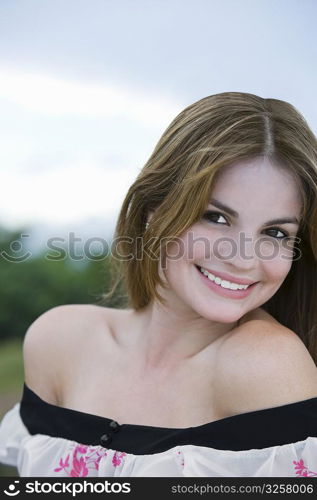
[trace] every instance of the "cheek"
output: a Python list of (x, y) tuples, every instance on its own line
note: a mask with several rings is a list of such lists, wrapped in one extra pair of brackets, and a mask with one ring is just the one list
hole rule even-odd
[(183, 238), (179, 238), (175, 241), (169, 242), (164, 252), (164, 256), (161, 260), (159, 268), (159, 273), (161, 278), (165, 281), (172, 283), (176, 283), (180, 281), (182, 277), (182, 266), (186, 263), (187, 257), (187, 250), (184, 243)]
[(293, 242), (288, 240), (283, 240), (279, 241), (278, 239), (269, 238), (262, 237), (257, 240), (255, 244), (255, 250), (258, 257), (262, 257), (267, 260), (272, 259), (280, 258), (284, 260), (288, 261), (292, 259)]
[(183, 259), (189, 263), (198, 262), (205, 259), (209, 259), (213, 254), (213, 249), (215, 243), (219, 237), (218, 233), (213, 233), (209, 230), (208, 234), (193, 228), (180, 238), (179, 237), (178, 245), (182, 250), (181, 254)]
[(195, 261), (197, 259), (197, 255), (203, 254), (203, 250), (206, 242), (197, 237), (194, 232), (189, 231), (185, 234), (177, 238), (175, 238), (166, 245), (165, 255), (166, 269), (170, 268), (176, 269), (189, 262)]
[(183, 290), (184, 285), (182, 281), (185, 275), (183, 271), (187, 271), (195, 263), (202, 261), (208, 254), (208, 243), (210, 243), (207, 238), (197, 234), (195, 231), (190, 231), (185, 234), (175, 239), (167, 244), (164, 257), (161, 266), (162, 274), (160, 273), (161, 277), (164, 276), (165, 280), (171, 284), (175, 289)]
[(264, 268), (266, 281), (270, 281), (276, 284), (281, 284), (289, 273), (293, 261), (289, 260), (283, 259), (280, 257), (273, 259), (261, 263), (263, 268)]
[(293, 255), (292, 249), (286, 241), (278, 242), (279, 241), (268, 242), (262, 239), (262, 243), (256, 249), (258, 258), (261, 263), (262, 267), (265, 271), (266, 278), (276, 282), (280, 282), (284, 280), (289, 272), (292, 265)]

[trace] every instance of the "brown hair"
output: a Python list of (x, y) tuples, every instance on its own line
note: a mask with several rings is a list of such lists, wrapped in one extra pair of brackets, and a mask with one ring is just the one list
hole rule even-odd
[[(128, 306), (138, 310), (154, 299), (165, 302), (157, 290), (157, 285), (165, 287), (159, 275), (158, 257), (164, 255), (168, 242), (190, 228), (202, 215), (206, 207), (216, 173), (223, 167), (240, 160), (260, 156), (266, 157), (291, 171), (299, 182), (303, 202), (301, 223), (298, 234), (301, 257), (293, 260), (291, 269), (278, 291), (263, 307), (282, 324), (296, 332), (301, 338), (317, 365), (317, 296), (316, 287), (317, 271), (317, 145), (316, 138), (303, 117), (291, 104), (280, 100), (260, 97), (249, 93), (227, 92), (203, 98), (184, 109), (172, 122), (163, 134), (147, 162), (130, 188), (123, 202), (116, 226), (112, 251), (112, 289), (102, 297), (107, 300), (112, 297), (119, 284), (123, 284)], [(137, 258), (141, 240), (146, 249), (141, 258)], [(145, 227), (149, 213), (154, 212), (149, 228)]]

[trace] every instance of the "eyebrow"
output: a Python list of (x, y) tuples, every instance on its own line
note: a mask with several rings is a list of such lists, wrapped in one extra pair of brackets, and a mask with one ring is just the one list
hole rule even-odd
[[(284, 218), (281, 218), (270, 220), (264, 223), (264, 225), (284, 224), (291, 223), (299, 225), (299, 221), (296, 217), (292, 218), (293, 217), (288, 217)], [(229, 207), (223, 204), (217, 200), (213, 198), (209, 200), (209, 203), (212, 204), (222, 210), (226, 212), (232, 216), (238, 218), (239, 214), (236, 211)]]

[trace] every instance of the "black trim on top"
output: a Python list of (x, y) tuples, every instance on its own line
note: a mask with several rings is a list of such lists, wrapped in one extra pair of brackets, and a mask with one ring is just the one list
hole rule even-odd
[(292, 443), (304, 440), (308, 437), (317, 437), (317, 397), (276, 407), (239, 414), (198, 426), (186, 428), (172, 428), (148, 426), (132, 424), (119, 424), (112, 419), (53, 405), (43, 400), (24, 383), (23, 392), (20, 408), (20, 414), (23, 422), (31, 435), (40, 434), (67, 439), (91, 446), (100, 445), (104, 447), (137, 455), (159, 453), (179, 445), (193, 445), (211, 447), (216, 449), (237, 451), (264, 448)]

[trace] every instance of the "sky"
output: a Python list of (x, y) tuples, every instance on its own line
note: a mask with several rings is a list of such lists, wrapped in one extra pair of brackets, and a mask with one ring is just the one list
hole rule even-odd
[(127, 191), (150, 155), (161, 135), (175, 116), (187, 106), (205, 96), (224, 91), (242, 91), (289, 101), (302, 113), (315, 133), (317, 129), (317, 105), (315, 94), (317, 79), (317, 33), (315, 27), (317, 15), (317, 1), (311, 0), (0, 0), (0, 226), (13, 230), (28, 227), (34, 245), (51, 235), (63, 234), (72, 230), (87, 236), (109, 237), (112, 233), (121, 204)]

